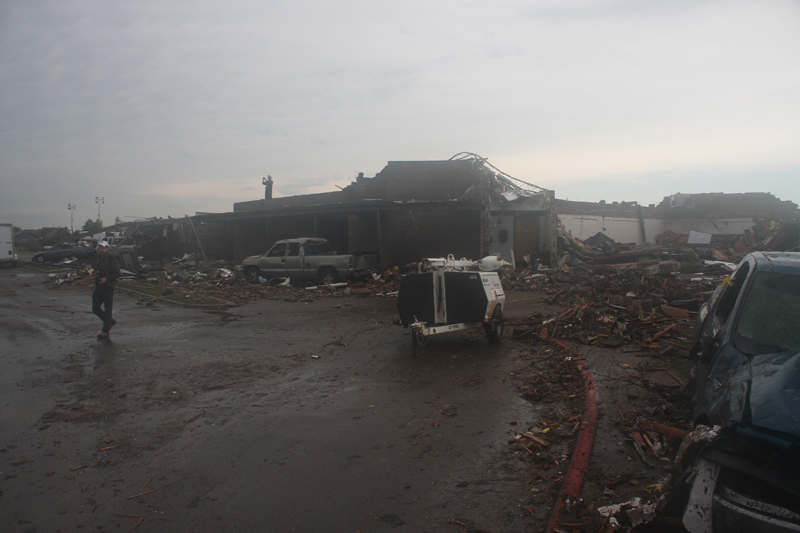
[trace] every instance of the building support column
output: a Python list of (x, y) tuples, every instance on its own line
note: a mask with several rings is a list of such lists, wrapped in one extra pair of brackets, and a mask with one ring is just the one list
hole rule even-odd
[(487, 203), (482, 206), (480, 213), (480, 237), (479, 256), (476, 260), (486, 257), (491, 249), (491, 224), (490, 205)]
[(553, 190), (546, 192), (549, 202), (549, 209), (547, 217), (547, 246), (550, 268), (554, 269), (559, 258), (558, 251), (558, 220), (555, 203), (555, 194)]
[(388, 260), (384, 251), (383, 242), (382, 230), (381, 223), (381, 211), (376, 209), (376, 222), (378, 241), (378, 248), (379, 258), (382, 269), (389, 269)]

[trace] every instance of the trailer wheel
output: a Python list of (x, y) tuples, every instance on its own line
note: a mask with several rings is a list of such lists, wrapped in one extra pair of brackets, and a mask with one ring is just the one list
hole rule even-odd
[(428, 338), (423, 335), (420, 331), (415, 328), (411, 330), (412, 341), (413, 357), (418, 357), (421, 353), (422, 347), (427, 344)]
[(504, 325), (504, 321), (502, 311), (500, 307), (497, 307), (494, 311), (489, 321), (484, 326), (487, 338), (490, 343), (499, 343), (501, 340)]
[(259, 283), (260, 273), (259, 268), (255, 266), (251, 266), (245, 269), (245, 277), (248, 282), (255, 284)]

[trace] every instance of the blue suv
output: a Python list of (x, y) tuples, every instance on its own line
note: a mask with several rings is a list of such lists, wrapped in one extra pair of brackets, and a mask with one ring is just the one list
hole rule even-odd
[(713, 467), (713, 497), (710, 502), (714, 531), (800, 531), (800, 253), (776, 252), (757, 252), (745, 256), (731, 277), (726, 278), (700, 310), (694, 332), (693, 411), (695, 423), (721, 426), (720, 434), (703, 453), (701, 458)]

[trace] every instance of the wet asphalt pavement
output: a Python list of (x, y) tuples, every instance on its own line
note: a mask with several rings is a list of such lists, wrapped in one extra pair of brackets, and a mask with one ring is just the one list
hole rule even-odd
[(0, 531), (25, 533), (59, 531), (274, 531), (279, 532), (344, 531), (531, 531), (546, 521), (546, 497), (531, 491), (507, 440), (540, 417), (536, 406), (521, 399), (509, 384), (516, 352), (525, 348), (510, 341), (491, 346), (479, 330), (433, 337), (420, 358), (413, 358), (408, 332), (396, 324), (395, 299), (329, 298), (308, 303), (262, 300), (222, 312), (180, 308), (117, 292), (115, 306), (116, 325), (108, 342), (95, 340), (101, 322), (90, 311), (90, 289), (49, 285), (44, 274), (21, 268), (0, 270), (0, 407)]

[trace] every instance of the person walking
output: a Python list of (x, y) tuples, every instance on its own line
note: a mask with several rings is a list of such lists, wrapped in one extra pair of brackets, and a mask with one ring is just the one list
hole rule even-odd
[(102, 332), (96, 338), (101, 339), (108, 339), (110, 330), (117, 322), (112, 318), (114, 286), (120, 274), (120, 267), (117, 258), (109, 253), (109, 246), (107, 241), (101, 241), (97, 247), (97, 255), (92, 263), (95, 277), (95, 288), (92, 295), (92, 310), (103, 322)]

